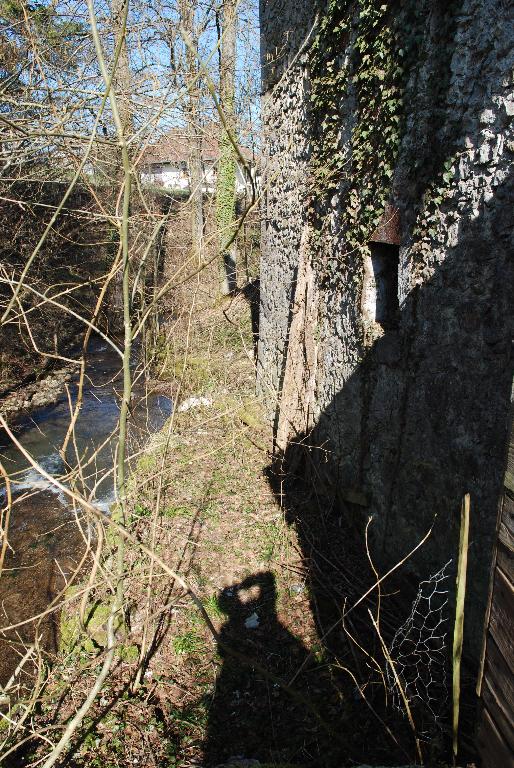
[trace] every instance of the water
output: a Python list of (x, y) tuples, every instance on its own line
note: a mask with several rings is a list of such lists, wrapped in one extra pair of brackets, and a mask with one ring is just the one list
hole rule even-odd
[[(122, 386), (121, 359), (110, 346), (100, 339), (94, 339), (90, 344), (81, 412), (75, 427), (75, 445), (69, 443), (67, 459), (72, 466), (77, 465), (77, 454), (84, 469), (84, 491), (102, 508), (106, 510), (115, 499), (113, 470), (117, 440), (117, 429)], [(70, 422), (70, 406), (67, 395), (64, 391), (58, 401), (52, 405), (39, 408), (17, 421), (13, 430), (23, 446), (43, 469), (56, 478), (65, 474), (65, 466), (59, 454)], [(128, 455), (142, 451), (151, 434), (160, 429), (171, 413), (172, 403), (170, 398), (156, 393), (146, 393), (144, 384), (135, 382), (129, 424)], [(0, 458), (13, 483), (13, 490), (42, 489), (52, 490), (65, 501), (64, 497), (44, 477), (35, 470), (5, 434), (0, 434)], [(72, 404), (76, 402), (77, 384), (71, 381), (70, 390)]]

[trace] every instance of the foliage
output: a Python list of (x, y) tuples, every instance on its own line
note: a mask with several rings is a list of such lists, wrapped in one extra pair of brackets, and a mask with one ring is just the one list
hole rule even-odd
[[(341, 3), (331, 0), (323, 9), (319, 32), (313, 44), (310, 56), (312, 91), (310, 97), (315, 148), (312, 154), (314, 209), (322, 218), (327, 214), (330, 198), (335, 194), (342, 194), (342, 225), (348, 250), (359, 249), (366, 244), (378, 222), (391, 195), (393, 177), (404, 125), (404, 101), (408, 64), (417, 54), (416, 3), (407, 3), (401, 14), (395, 15), (391, 7), (376, 0), (363, 0)], [(354, 104), (351, 115), (341, 113), (347, 103)]]
[(202, 639), (194, 630), (190, 630), (173, 638), (173, 647), (176, 653), (180, 655), (186, 655), (199, 653), (202, 649), (203, 645)]

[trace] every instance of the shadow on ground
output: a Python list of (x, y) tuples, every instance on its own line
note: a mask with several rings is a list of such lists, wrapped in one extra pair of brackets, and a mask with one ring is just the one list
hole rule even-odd
[(275, 764), (333, 764), (335, 746), (340, 734), (322, 725), (330, 723), (341, 706), (337, 689), (333, 686), (327, 668), (320, 659), (310, 655), (308, 649), (284, 627), (277, 617), (275, 576), (270, 572), (260, 572), (224, 590), (219, 597), (219, 606), (228, 617), (220, 632), (218, 651), (222, 663), (209, 713), (208, 731), (205, 747), (205, 764), (213, 766), (237, 757)]

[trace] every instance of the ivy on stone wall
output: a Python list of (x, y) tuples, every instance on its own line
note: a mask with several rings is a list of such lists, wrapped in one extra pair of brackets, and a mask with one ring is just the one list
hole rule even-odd
[(312, 194), (318, 214), (323, 218), (327, 211), (327, 203), (334, 194), (340, 195), (341, 223), (349, 250), (359, 249), (367, 243), (381, 216), (390, 197), (392, 181), (404, 124), (404, 96), (409, 62), (415, 55), (420, 36), (416, 34), (416, 1), (412, 0), (401, 11), (401, 19), (393, 14), (391, 5), (375, 0), (329, 0), (320, 11), (321, 19), (319, 31), (310, 51), (311, 90), (310, 105), (313, 133)]
[[(403, 199), (406, 193), (412, 204), (411, 216), (415, 218), (417, 236), (429, 237), (452, 182), (457, 160), (455, 140), (459, 133), (460, 117), (447, 102), (452, 58), (456, 45), (455, 32), (462, 1), (428, 2), (421, 0), (399, 0), (393, 3), (380, 0), (318, 0), (319, 28), (309, 52), (310, 85), (309, 106), (312, 146), (310, 199), (315, 231), (323, 240), (330, 220), (337, 209), (337, 227), (342, 233), (347, 253), (357, 254), (365, 248), (387, 205), (395, 199), (395, 175), (403, 139), (408, 139), (402, 148), (403, 178), (409, 189), (400, 191)], [(328, 277), (339, 266), (332, 253), (323, 265)]]

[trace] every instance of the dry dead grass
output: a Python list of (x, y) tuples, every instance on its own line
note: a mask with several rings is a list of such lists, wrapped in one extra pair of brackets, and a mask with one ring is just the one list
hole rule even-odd
[[(269, 475), (271, 438), (254, 391), (253, 343), (249, 304), (241, 294), (223, 301), (214, 299), (217, 274), (211, 270), (210, 300), (195, 301), (168, 325), (158, 387), (173, 396), (177, 407), (173, 416), (132, 465), (129, 496), (133, 534), (182, 576), (201, 600), (218, 634), (218, 644), (187, 594), (133, 544), (127, 548), (124, 574), (125, 626), (120, 628), (114, 668), (61, 763), (79, 768), (126, 768), (136, 766), (167, 768), (214, 767), (237, 755), (276, 767), (318, 765), (336, 767), (367, 751), (366, 739), (377, 738), (377, 724), (339, 664), (348, 654), (370, 680), (364, 659), (357, 660), (347, 640), (343, 653), (319, 642), (324, 597), (340, 613), (351, 585), (359, 596), (362, 578), (362, 553), (356, 552), (354, 561), (342, 557), (345, 532), (329, 510), (316, 509), (300, 494), (296, 509), (282, 509)], [(106, 655), (106, 622), (113, 589), (117, 539), (107, 532), (100, 565), (88, 595), (84, 628), (77, 619), (81, 593), (62, 611), (59, 652), (47, 656), (47, 674), (31, 718), (31, 737), (4, 764), (14, 766), (35, 765), (47, 750), (47, 740), (60, 731), (84, 700)], [(298, 529), (297, 516), (313, 523), (313, 528)], [(204, 399), (183, 411), (191, 398)]]
[[(172, 421), (154, 438), (134, 468), (129, 490), (134, 533), (186, 579), (203, 603), (224, 642), (231, 641), (249, 662), (235, 665), (217, 645), (187, 596), (133, 547), (128, 553), (125, 580), (127, 627), (113, 672), (69, 752), (71, 766), (166, 766), (213, 765), (245, 749), (245, 756), (304, 763), (305, 749), (318, 750), (318, 729), (311, 714), (288, 697), (274, 679), (288, 680), (306, 658), (316, 636), (295, 535), (286, 524), (263, 470), (269, 463), (269, 439), (254, 392), (254, 370), (249, 305), (241, 295), (216, 305), (201, 307), (189, 325), (188, 349), (177, 343), (175, 358), (168, 356), (164, 370), (172, 374), (168, 385), (175, 393), (181, 361), (185, 376), (178, 402), (202, 395), (211, 403), (176, 412)], [(85, 634), (77, 622), (78, 599), (64, 610), (61, 622), (61, 648), (53, 661), (37, 710), (35, 730), (44, 735), (60, 728), (81, 703), (104, 656), (109, 570), (117, 543), (108, 536), (103, 556), (104, 581), (98, 577), (88, 599)], [(313, 676), (310, 662), (297, 687), (312, 702), (319, 694), (319, 673)], [(43, 748), (32, 742), (27, 752), (17, 751), (14, 765), (35, 761)], [(146, 651), (141, 683), (133, 690), (142, 645)], [(188, 374), (192, 359), (206, 361), (196, 379)], [(244, 622), (256, 613), (258, 626), (248, 629)], [(269, 670), (270, 677), (254, 670), (251, 660)]]

